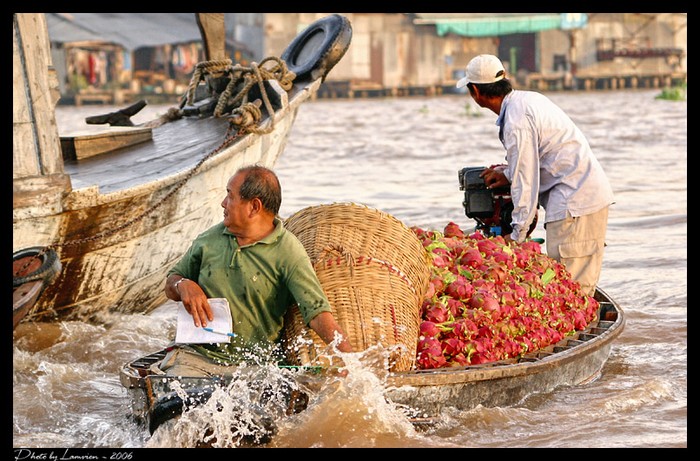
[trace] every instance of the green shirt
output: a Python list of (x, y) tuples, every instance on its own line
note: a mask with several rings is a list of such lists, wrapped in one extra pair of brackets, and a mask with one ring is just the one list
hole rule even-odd
[(197, 282), (209, 298), (227, 298), (231, 311), (235, 336), (229, 344), (193, 345), (199, 352), (216, 361), (235, 363), (248, 359), (251, 352), (256, 356), (270, 356), (271, 350), (280, 339), (286, 312), (293, 303), (297, 303), (304, 321), (307, 325), (318, 314), (332, 310), (304, 247), (295, 235), (285, 229), (281, 220), (275, 217), (275, 229), (270, 235), (255, 243), (240, 247), (236, 239), (222, 223), (213, 226), (198, 236), (184, 255), (167, 274), (177, 274)]

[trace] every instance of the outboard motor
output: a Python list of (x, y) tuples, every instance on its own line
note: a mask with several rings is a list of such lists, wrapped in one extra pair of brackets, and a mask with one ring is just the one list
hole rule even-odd
[[(465, 167), (458, 171), (460, 189), (465, 191), (463, 204), (466, 216), (477, 221), (476, 230), (488, 237), (511, 234), (512, 230), (511, 226), (513, 206), (509, 186), (487, 189), (483, 179), (480, 175), (487, 167)], [(537, 215), (527, 233), (528, 237), (535, 228), (537, 223)]]

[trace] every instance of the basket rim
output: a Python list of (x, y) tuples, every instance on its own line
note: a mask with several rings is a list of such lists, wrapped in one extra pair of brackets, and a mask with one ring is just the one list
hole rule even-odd
[(339, 202), (324, 203), (320, 204), (307, 206), (298, 210), (287, 217), (282, 219), (284, 223), (286, 223), (294, 218), (311, 210), (324, 208), (325, 209), (331, 208), (344, 209), (355, 209), (374, 212), (383, 217), (386, 217), (413, 233), (409, 226), (391, 214), (387, 212), (366, 204), (350, 201), (341, 201)]

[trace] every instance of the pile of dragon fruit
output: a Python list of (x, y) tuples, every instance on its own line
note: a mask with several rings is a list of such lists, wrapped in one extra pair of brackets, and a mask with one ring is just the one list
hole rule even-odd
[(543, 253), (539, 243), (529, 240), (521, 244), (507, 244), (502, 236), (486, 237), (477, 231), (466, 236), (457, 224), (449, 222), (443, 233), (411, 227), (432, 258), (431, 279), (421, 310), (420, 335), (417, 350), (416, 369), (426, 369), (481, 364), (512, 358), (547, 347), (582, 329), (595, 319), (599, 305), (594, 298), (583, 294), (578, 282), (574, 281), (563, 265)]

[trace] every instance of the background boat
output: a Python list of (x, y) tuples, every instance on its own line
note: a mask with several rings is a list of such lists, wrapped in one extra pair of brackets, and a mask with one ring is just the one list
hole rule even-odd
[[(16, 13), (13, 19), (13, 251), (43, 245), (59, 252), (62, 269), (54, 282), (48, 285), (24, 319), (49, 321), (59, 319), (96, 319), (106, 310), (128, 313), (148, 312), (166, 301), (162, 286), (168, 269), (181, 257), (192, 238), (221, 218), (220, 203), (228, 177), (240, 166), (256, 163), (271, 167), (282, 153), (301, 104), (313, 98), (325, 76), (347, 51), (353, 33), (348, 19), (334, 14), (316, 21), (292, 41), (277, 60), (270, 60), (280, 76), (260, 78), (251, 85), (225, 86), (247, 71), (236, 66), (225, 71), (215, 70), (192, 85), (188, 100), (153, 122), (134, 127), (127, 120), (138, 107), (93, 117), (92, 121), (119, 121), (99, 134), (76, 133), (59, 139), (54, 110), (58, 99), (44, 14)], [(198, 15), (208, 62), (223, 61), (223, 14)], [(250, 91), (241, 101), (260, 99), (259, 111), (236, 112), (244, 107), (233, 103), (243, 90)], [(230, 90), (229, 112), (221, 112), (215, 98)], [(246, 75), (262, 75), (263, 63)], [(255, 114), (259, 120), (245, 126)]]

